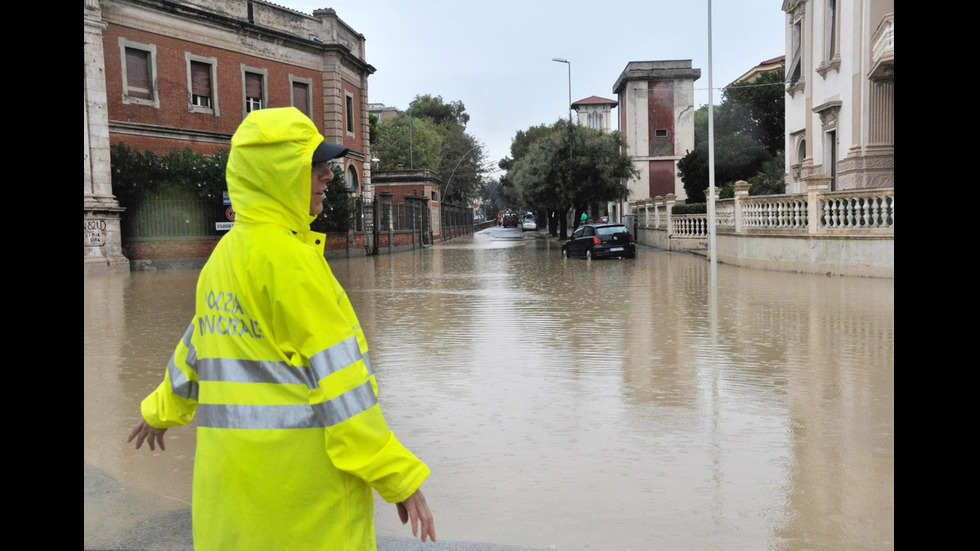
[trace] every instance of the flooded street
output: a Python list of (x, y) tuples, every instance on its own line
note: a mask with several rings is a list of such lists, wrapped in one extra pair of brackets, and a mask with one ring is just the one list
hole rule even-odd
[[(383, 411), (395, 435), (432, 468), (423, 490), (434, 515), (440, 541), (488, 543), (553, 550), (726, 550), (894, 549), (894, 280), (784, 273), (717, 265), (717, 289), (710, 288), (710, 263), (701, 257), (639, 246), (636, 260), (562, 260), (557, 241), (488, 230), (419, 251), (328, 261), (358, 313), (368, 339)], [(192, 316), (196, 269), (87, 278), (85, 285), (85, 548), (120, 549), (134, 528), (151, 528), (158, 519), (188, 520), (195, 438), (193, 426), (168, 430), (166, 451), (135, 450), (124, 439), (139, 417), (139, 402), (161, 381), (167, 361)], [(411, 536), (391, 506), (376, 498), (375, 522), (379, 538)]]

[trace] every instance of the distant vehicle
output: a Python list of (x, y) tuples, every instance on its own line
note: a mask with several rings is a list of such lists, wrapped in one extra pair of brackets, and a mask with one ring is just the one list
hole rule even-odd
[(504, 227), (518, 227), (519, 221), (517, 214), (508, 212), (502, 215), (501, 224)]
[(618, 257), (633, 259), (636, 255), (636, 249), (634, 236), (624, 224), (585, 224), (576, 229), (571, 236), (563, 245), (561, 250), (563, 258), (576, 257), (583, 257), (588, 260), (601, 258)]
[(533, 231), (537, 230), (537, 226), (536, 221), (532, 216), (526, 216), (522, 223), (522, 231)]
[(609, 221), (609, 217), (607, 216), (603, 216), (599, 218), (598, 223), (603, 224), (608, 223)]

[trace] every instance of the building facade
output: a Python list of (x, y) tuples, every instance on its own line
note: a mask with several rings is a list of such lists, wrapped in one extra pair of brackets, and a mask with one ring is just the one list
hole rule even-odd
[(805, 177), (825, 175), (830, 178), (830, 191), (894, 187), (894, 0), (864, 0), (853, 2), (838, 0), (783, 0), (782, 9), (786, 14), (786, 92), (785, 105), (787, 194), (806, 192)]
[(230, 147), (230, 138), (248, 112), (260, 108), (293, 106), (308, 114), (328, 141), (348, 146), (350, 152), (342, 161), (348, 186), (369, 203), (373, 197), (368, 130), (368, 78), (375, 70), (364, 58), (365, 38), (342, 21), (333, 9), (320, 9), (309, 15), (260, 0), (85, 0), (85, 269), (128, 269), (119, 234), (119, 220), (122, 210), (112, 194), (109, 147), (120, 142), (135, 150), (149, 150), (161, 156), (170, 150), (187, 148), (206, 155)]
[(590, 97), (579, 100), (571, 104), (572, 109), (576, 111), (577, 119), (577, 124), (605, 132), (610, 132), (611, 128), (612, 116), (611, 109), (618, 105), (618, 101), (591, 95)]
[[(687, 199), (681, 178), (677, 176), (677, 162), (694, 148), (694, 103), (693, 84), (700, 76), (700, 69), (692, 68), (691, 60), (629, 62), (614, 84), (612, 91), (618, 95), (620, 130), (640, 175), (637, 179), (625, 182), (630, 191), (628, 201), (635, 201), (673, 194), (680, 203)], [(631, 214), (628, 202), (624, 202), (622, 212), (610, 215)]]
[(391, 121), (395, 116), (401, 112), (399, 109), (379, 103), (369, 103), (368, 108), (369, 114), (373, 114), (378, 117), (379, 121)]

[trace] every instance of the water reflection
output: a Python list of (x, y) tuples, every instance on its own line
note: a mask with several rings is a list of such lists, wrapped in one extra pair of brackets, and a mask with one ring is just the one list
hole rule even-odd
[[(562, 260), (555, 242), (544, 239), (497, 239), (483, 232), (419, 252), (330, 261), (366, 329), (381, 390), (381, 402), (393, 431), (434, 470), (425, 487), (442, 539), (568, 550), (603, 549), (892, 549), (894, 545), (894, 280), (787, 274), (718, 265), (716, 296), (709, 296), (709, 263), (698, 257), (641, 247), (636, 261)], [(122, 441), (144, 395), (160, 380), (162, 369), (191, 314), (194, 272), (134, 273), (119, 282), (100, 277), (86, 283), (86, 462), (133, 489), (184, 507), (189, 499), (194, 430), (173, 429), (165, 453), (136, 454)], [(392, 507), (378, 500), (375, 515), (379, 536), (407, 536)]]

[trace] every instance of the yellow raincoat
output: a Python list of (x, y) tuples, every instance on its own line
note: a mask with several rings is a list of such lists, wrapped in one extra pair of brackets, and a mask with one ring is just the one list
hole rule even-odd
[(360, 551), (377, 549), (373, 523), (373, 488), (391, 504), (403, 501), (416, 491), (429, 474), (429, 468), (404, 447), (388, 428), (377, 400), (377, 386), (368, 355), (368, 345), (347, 296), (323, 257), (324, 235), (310, 230), (311, 156), (323, 138), (310, 119), (293, 107), (256, 110), (248, 115), (234, 134), (226, 174), (230, 198), (236, 214), (235, 226), (222, 238), (198, 277), (195, 317), (177, 345), (161, 385), (140, 404), (143, 417), (152, 427), (163, 428), (197, 421), (197, 447), (194, 467), (192, 515), (195, 551), (299, 550)]

